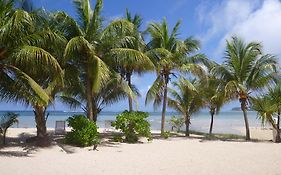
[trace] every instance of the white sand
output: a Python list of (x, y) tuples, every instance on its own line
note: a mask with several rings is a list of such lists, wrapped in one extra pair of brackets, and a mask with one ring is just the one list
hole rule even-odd
[[(240, 175), (280, 175), (281, 159), (281, 144), (276, 144), (268, 142), (247, 142), (211, 141), (196, 139), (176, 138), (172, 138), (167, 140), (154, 140), (150, 143), (138, 144), (121, 144), (117, 143), (106, 144), (98, 147), (98, 151), (90, 151), (92, 148), (78, 148), (67, 146), (63, 148), (75, 152), (70, 154), (63, 151), (61, 147), (55, 145), (50, 148), (42, 148), (28, 151), (21, 147), (8, 147), (0, 150), (0, 174), (7, 175), (11, 174), (16, 175), (37, 174), (35, 175), (47, 174), (68, 175), (75, 174), (79, 175), (87, 174), (91, 175), (102, 174), (122, 174), (126, 175), (143, 174), (152, 175), (161, 174), (174, 175), (172, 174), (209, 175), (227, 174)], [(8, 134), (9, 137), (16, 136), (22, 132), (31, 133), (35, 133), (35, 129), (11, 129)], [(7, 156), (13, 154), (28, 152), (27, 156)]]
[[(272, 140), (273, 138), (273, 132), (272, 128), (268, 127), (260, 128), (262, 127), (251, 127), (250, 130), (250, 134), (252, 139), (265, 140)], [(241, 132), (242, 135), (245, 135), (246, 132), (244, 127), (240, 127), (242, 128), (236, 128), (237, 130)]]

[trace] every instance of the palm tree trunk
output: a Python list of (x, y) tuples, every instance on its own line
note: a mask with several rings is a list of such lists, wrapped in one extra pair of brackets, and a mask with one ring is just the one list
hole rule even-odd
[[(128, 83), (128, 85), (131, 89), (132, 88), (131, 77), (131, 73), (127, 73), (126, 75), (126, 79)], [(133, 101), (131, 96), (128, 96), (129, 110), (129, 111), (133, 111)]]
[(212, 134), (213, 127), (214, 115), (214, 111), (212, 110), (210, 111), (211, 117), (211, 121), (210, 125), (209, 134)]
[(98, 116), (97, 112), (94, 112), (93, 115), (93, 121), (96, 122), (97, 122)]
[(274, 139), (272, 140), (276, 143), (280, 143), (281, 141), (280, 133), (280, 129), (276, 128), (272, 128), (275, 130), (276, 134)]
[(275, 128), (276, 132), (275, 140), (274, 138), (275, 143), (280, 143), (281, 142), (281, 138), (280, 131), (281, 133), (280, 128), (280, 115), (281, 111), (279, 110), (278, 109), (277, 123)]
[(45, 108), (42, 106), (35, 106), (34, 109), (35, 118), (37, 131), (37, 137), (39, 138), (43, 138), (47, 136), (46, 120), (45, 115)]
[(161, 126), (161, 133), (162, 135), (165, 131), (165, 116), (167, 104), (167, 90), (168, 92), (167, 86), (169, 77), (165, 75), (164, 79), (165, 77), (164, 91), (163, 104), (162, 111)]
[(3, 145), (6, 145), (6, 135), (7, 129), (4, 129), (3, 134)]
[(93, 107), (92, 96), (92, 88), (90, 79), (88, 74), (87, 75), (86, 86), (87, 106), (87, 116), (90, 121), (93, 121), (94, 117), (93, 114), (93, 110), (92, 105)]
[(189, 130), (190, 126), (190, 116), (188, 115), (186, 115), (185, 119), (186, 117), (185, 122), (186, 127), (185, 136), (188, 137), (190, 136), (190, 128)]
[(277, 127), (280, 131), (280, 116), (281, 112), (279, 108), (278, 110), (278, 114), (277, 118), (278, 116), (277, 121)]
[(241, 104), (241, 108), (243, 112), (245, 125), (246, 129), (246, 140), (250, 140), (250, 133), (248, 119), (247, 114), (247, 110), (246, 99), (242, 99), (240, 100)]
[(36, 105), (38, 106), (34, 106), (34, 112), (36, 124), (37, 132), (37, 136), (35, 138), (36, 141), (38, 146), (48, 146), (50, 145), (50, 141), (47, 132), (46, 121), (47, 119), (45, 114), (46, 110), (46, 107)]

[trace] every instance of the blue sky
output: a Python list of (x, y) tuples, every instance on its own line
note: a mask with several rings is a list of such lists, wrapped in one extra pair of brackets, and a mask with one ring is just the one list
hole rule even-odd
[[(104, 0), (104, 6), (102, 14), (106, 21), (110, 21), (116, 18), (122, 17), (125, 13), (127, 7), (132, 14), (140, 14), (143, 18), (143, 29), (152, 21), (160, 21), (165, 17), (171, 27), (179, 20), (183, 20), (180, 30), (180, 38), (183, 39), (192, 35), (201, 41), (202, 47), (200, 52), (206, 54), (209, 58), (218, 62), (222, 62), (223, 53), (226, 39), (233, 35), (237, 35), (242, 37), (247, 41), (257, 41), (262, 42), (265, 52), (273, 54), (281, 58), (281, 1), (279, 0), (140, 0)], [(63, 10), (75, 18), (75, 10), (71, 0), (35, 0), (35, 7), (43, 7), (47, 10), (53, 12)], [(138, 107), (140, 110), (153, 111), (152, 105), (144, 106), (144, 97), (149, 87), (152, 83), (155, 77), (153, 74), (146, 74), (141, 77), (134, 76), (133, 81), (140, 91), (143, 96), (138, 99)], [(18, 104), (7, 104), (2, 102), (0, 105), (0, 110), (21, 110), (30, 109)], [(113, 105), (104, 110), (121, 111), (127, 108), (127, 100)], [(56, 110), (69, 110), (66, 106), (58, 102), (54, 105)], [(225, 111), (237, 105), (237, 102), (224, 106)], [(92, 0), (93, 6), (96, 0)]]

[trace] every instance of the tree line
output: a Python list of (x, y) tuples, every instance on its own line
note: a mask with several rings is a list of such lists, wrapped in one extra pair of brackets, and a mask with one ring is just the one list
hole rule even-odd
[[(211, 116), (210, 133), (212, 133), (214, 115), (218, 113), (223, 105), (234, 100), (239, 100), (244, 117), (246, 132), (246, 140), (250, 140), (250, 134), (247, 109), (250, 106), (257, 111), (263, 123), (269, 122), (277, 132), (277, 140), (280, 141), (280, 128), (281, 94), (277, 59), (274, 55), (266, 54), (262, 51), (262, 45), (257, 42), (246, 42), (236, 36), (227, 41), (222, 65), (217, 63), (200, 53), (200, 42), (192, 37), (180, 38), (178, 30), (181, 24), (180, 20), (170, 30), (166, 18), (159, 22), (151, 22), (144, 31), (141, 30), (142, 20), (141, 15), (133, 15), (127, 10), (124, 18), (116, 19), (107, 24), (103, 20), (101, 15), (103, 4), (103, 0), (97, 0), (92, 8), (89, 0), (73, 0), (76, 11), (77, 19), (62, 11), (53, 14), (41, 9), (27, 8), (26, 3), (15, 6), (15, 0), (0, 0), (0, 100), (2, 101), (22, 103), (33, 108), (37, 131), (37, 138), (43, 140), (47, 138), (46, 121), (48, 117), (46, 113), (48, 107), (58, 99), (74, 108), (80, 108), (84, 110), (89, 120), (96, 122), (98, 115), (104, 107), (125, 99), (128, 100), (129, 111), (134, 111), (133, 105), (134, 101), (140, 94), (132, 79), (133, 74), (141, 74), (145, 72), (155, 72), (157, 76), (147, 93), (145, 103), (153, 102), (154, 107), (162, 106), (161, 134), (165, 132), (165, 117), (167, 105), (171, 107), (182, 114), (185, 120), (186, 130), (186, 136), (189, 136), (189, 127), (191, 117), (202, 108), (208, 108)], [(277, 122), (273, 121), (275, 116), (279, 118)], [(148, 42), (143, 38), (148, 35)]]

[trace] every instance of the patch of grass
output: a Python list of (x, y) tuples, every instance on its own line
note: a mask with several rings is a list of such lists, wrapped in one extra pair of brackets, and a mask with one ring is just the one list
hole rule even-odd
[(211, 139), (235, 139), (235, 140), (240, 139), (245, 139), (245, 136), (243, 136), (235, 134), (228, 134), (214, 133), (210, 135), (211, 134), (207, 133), (198, 131), (195, 131), (193, 130), (189, 132), (192, 134), (203, 136), (206, 138)]

